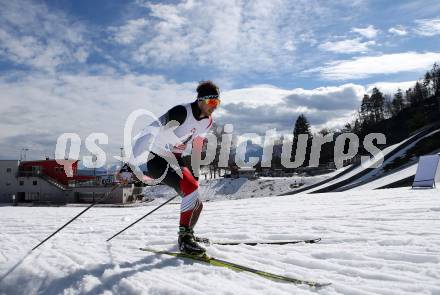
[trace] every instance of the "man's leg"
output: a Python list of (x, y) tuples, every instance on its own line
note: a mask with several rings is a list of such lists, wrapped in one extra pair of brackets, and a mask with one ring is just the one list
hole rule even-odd
[(187, 167), (183, 167), (182, 170), (183, 178), (181, 179), (179, 184), (183, 197), (181, 205), (180, 226), (182, 227), (186, 227), (192, 230), (196, 224), (203, 208), (203, 205), (199, 198), (199, 187), (198, 182)]
[[(166, 175), (162, 182), (163, 183), (175, 189), (182, 197), (179, 232), (179, 247), (181, 251), (193, 254), (203, 254), (206, 250), (195, 242), (193, 233), (193, 229), (199, 217), (203, 207), (202, 203), (199, 198), (198, 182), (187, 167), (181, 167), (183, 178), (180, 177), (175, 170), (169, 167)], [(158, 156), (156, 156), (148, 162), (148, 175), (153, 178), (157, 178), (161, 177), (168, 167), (167, 161)]]

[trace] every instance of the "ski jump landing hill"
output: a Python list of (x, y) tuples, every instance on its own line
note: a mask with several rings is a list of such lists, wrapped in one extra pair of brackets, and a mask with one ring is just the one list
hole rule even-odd
[[(338, 174), (330, 178), (306, 187), (296, 190), (287, 192), (279, 195), (289, 195), (301, 193), (314, 193), (339, 192), (349, 190), (358, 190), (386, 188), (404, 186), (410, 186), (413, 181), (416, 174), (418, 163), (418, 157), (411, 158), (407, 163), (395, 168), (385, 170), (385, 167), (397, 159), (405, 155), (409, 150), (417, 145), (422, 140), (437, 134), (440, 130), (440, 121), (417, 131), (410, 137), (396, 144), (389, 146), (382, 151), (383, 158), (383, 162), (379, 167), (374, 168), (380, 159), (374, 157), (362, 165), (351, 166)], [(438, 150), (434, 151), (435, 154), (440, 151), (440, 145)], [(440, 177), (437, 173), (435, 177)]]

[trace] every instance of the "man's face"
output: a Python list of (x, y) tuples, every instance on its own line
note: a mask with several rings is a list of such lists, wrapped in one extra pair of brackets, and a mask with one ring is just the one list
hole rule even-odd
[(217, 103), (214, 103), (214, 101), (209, 102), (208, 100), (199, 101), (198, 103), (201, 111), (201, 115), (204, 116), (209, 116), (218, 108), (220, 100), (216, 99)]

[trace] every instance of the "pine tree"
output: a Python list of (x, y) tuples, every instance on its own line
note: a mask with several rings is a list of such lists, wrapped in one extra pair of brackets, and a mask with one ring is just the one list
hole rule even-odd
[(293, 134), (292, 153), (292, 158), (295, 159), (298, 142), (298, 136), (301, 134), (306, 134), (309, 136), (308, 137), (305, 160), (303, 165), (301, 166), (307, 166), (309, 162), (310, 152), (311, 148), (312, 140), (313, 137), (311, 132), (310, 125), (307, 119), (304, 114), (301, 114), (296, 120)]
[(312, 136), (312, 134), (310, 128), (310, 124), (309, 124), (307, 119), (304, 114), (301, 114), (297, 119), (296, 121), (293, 136), (294, 134), (294, 138), (297, 138), (299, 134), (308, 134), (310, 139)]
[(363, 126), (364, 125), (369, 125), (374, 122), (373, 114), (372, 109), (373, 111), (373, 105), (369, 95), (365, 94), (363, 97), (359, 113), (360, 120)]
[(428, 91), (426, 86), (419, 82), (416, 82), (414, 90), (418, 99), (418, 103), (422, 102), (424, 100), (428, 97)]
[(390, 118), (394, 116), (393, 111), (392, 100), (390, 96), (388, 95), (384, 95), (384, 118), (386, 119)]
[(359, 136), (360, 135), (362, 130), (361, 129), (361, 124), (359, 120), (360, 119), (356, 119), (353, 126), (352, 132)]
[(392, 114), (393, 116), (397, 115), (400, 111), (402, 111), (405, 106), (404, 101), (402, 90), (401, 91), (400, 87), (394, 95), (394, 97), (391, 103), (392, 105)]
[(407, 99), (411, 106), (414, 107), (420, 105), (420, 104), (423, 100), (427, 98), (428, 94), (428, 92), (424, 85), (417, 81), (413, 89), (408, 89), (407, 94)]
[(385, 98), (383, 94), (378, 88), (374, 87), (370, 98), (372, 106), (372, 110), (374, 118), (374, 123), (377, 123), (383, 120), (385, 116)]
[[(328, 142), (324, 143), (321, 147), (320, 159), (320, 163), (328, 163), (333, 162), (334, 156), (334, 149), (335, 141), (333, 140), (332, 142)], [(323, 137), (331, 133), (335, 132), (327, 128), (322, 128), (318, 133)], [(351, 125), (347, 122), (346, 127), (351, 129)], [(348, 132), (352, 132), (350, 131), (345, 131)]]
[(432, 90), (435, 96), (439, 97), (440, 95), (440, 68), (438, 64), (436, 62), (433, 66), (432, 70), (430, 72), (431, 79), (432, 85)]
[(434, 94), (434, 92), (432, 86), (432, 78), (431, 73), (429, 70), (427, 73), (426, 71), (423, 82), (423, 86), (425, 87), (427, 91), (427, 95), (430, 96)]
[(411, 107), (413, 106), (414, 98), (413, 99), (414, 95), (414, 92), (412, 88), (408, 88), (405, 92), (405, 96), (406, 100)]

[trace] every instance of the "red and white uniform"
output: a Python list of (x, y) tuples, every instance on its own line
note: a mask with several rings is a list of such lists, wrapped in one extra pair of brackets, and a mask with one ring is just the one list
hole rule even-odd
[[(165, 114), (159, 118), (160, 125), (164, 126), (171, 121), (176, 120), (180, 125), (173, 132), (172, 136), (159, 137), (162, 134), (156, 133), (141, 134), (136, 141), (133, 150), (133, 155), (136, 157), (147, 150), (155, 154), (155, 157), (147, 162), (147, 174), (152, 178), (157, 179), (163, 175), (166, 170), (166, 175), (162, 182), (163, 183), (172, 187), (182, 196), (182, 200), (180, 214), (180, 226), (193, 228), (203, 207), (199, 197), (199, 189), (198, 181), (194, 176), (189, 168), (185, 166), (181, 160), (181, 156), (189, 144), (194, 148), (201, 150), (203, 143), (203, 137), (209, 130), (214, 122), (211, 116), (200, 118), (200, 110), (196, 102), (189, 104), (179, 105), (171, 109)], [(178, 161), (182, 174), (181, 178), (176, 171), (169, 166), (167, 161), (159, 155), (164, 149), (173, 153)], [(154, 139), (158, 137), (162, 138), (158, 144)], [(158, 126), (157, 121), (150, 126)]]

